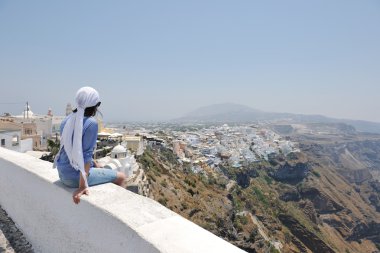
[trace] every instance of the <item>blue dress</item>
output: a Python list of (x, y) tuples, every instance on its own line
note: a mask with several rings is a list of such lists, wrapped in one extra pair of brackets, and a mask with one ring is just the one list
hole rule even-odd
[[(96, 145), (98, 129), (98, 124), (96, 120), (92, 117), (84, 117), (83, 122), (82, 148), (83, 152), (84, 163), (91, 163), (91, 166), (87, 180), (89, 186), (107, 183), (116, 181), (117, 176), (117, 171), (108, 169), (100, 168), (93, 168), (92, 155)], [(63, 148), (60, 152), (59, 157), (57, 161), (57, 167), (59, 174), (60, 179), (62, 183), (69, 187), (79, 187), (80, 171), (76, 170), (72, 167), (70, 163), (67, 154)], [(61, 125), (60, 129), (61, 135), (64, 127), (68, 118), (65, 118)]]
[[(96, 145), (98, 130), (98, 124), (96, 120), (92, 117), (84, 117), (83, 123), (82, 147), (83, 153), (84, 163), (92, 163), (92, 156)], [(74, 180), (78, 181), (80, 172), (79, 170), (75, 170), (71, 165), (68, 157), (64, 149), (62, 148), (57, 161), (57, 168), (59, 173), (59, 177), (64, 180)], [(66, 117), (61, 124), (60, 129), (61, 136), (62, 135), (63, 129), (69, 117)]]

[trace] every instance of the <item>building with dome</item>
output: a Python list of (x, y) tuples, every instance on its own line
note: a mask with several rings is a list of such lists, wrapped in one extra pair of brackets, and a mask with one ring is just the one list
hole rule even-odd
[(121, 145), (116, 145), (118, 146), (115, 146), (111, 152), (111, 158), (118, 159), (122, 159), (127, 157), (127, 151), (125, 147)]
[(125, 174), (127, 179), (124, 186), (127, 189), (144, 196), (149, 196), (149, 185), (146, 177), (144, 172), (135, 159), (134, 155), (130, 154), (128, 150), (122, 145), (116, 145), (112, 150), (109, 157), (107, 156), (98, 160), (99, 165), (107, 169), (115, 170), (121, 172)]
[(47, 148), (47, 139), (54, 137), (57, 133), (59, 135), (60, 125), (64, 118), (64, 116), (57, 116), (53, 115), (53, 112), (51, 108), (48, 109), (47, 115), (37, 114), (32, 111), (31, 106), (27, 103), (24, 109), (20, 115), (10, 116), (14, 121), (15, 123), (24, 124), (35, 124), (37, 134), (42, 138), (38, 141), (39, 143), (37, 148), (34, 141), (33, 147), (38, 150)]

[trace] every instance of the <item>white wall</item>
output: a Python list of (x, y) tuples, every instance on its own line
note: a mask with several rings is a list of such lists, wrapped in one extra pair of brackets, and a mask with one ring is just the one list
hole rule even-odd
[(32, 151), (33, 149), (33, 139), (31, 138), (26, 138), (28, 139), (20, 140), (20, 147), (19, 152), (24, 153), (28, 151)]
[(47, 138), (51, 137), (52, 135), (52, 118), (48, 116), (44, 116), (42, 119), (42, 117), (34, 118), (33, 120), (36, 124), (37, 134), (41, 135), (41, 145), (42, 147), (46, 147), (47, 145)]
[(36, 252), (116, 252), (147, 253), (154, 252), (177, 253), (186, 253), (190, 252), (199, 253), (205, 252), (230, 253), (245, 252), (178, 215), (156, 202), (152, 200), (133, 193), (112, 184), (101, 185), (90, 188), (90, 195), (83, 197), (79, 205), (73, 204), (71, 196), (73, 190), (62, 186), (58, 179), (57, 171), (52, 168), (51, 163), (40, 160), (30, 156), (2, 148), (0, 148), (0, 204), (24, 233), (33, 246)]
[[(21, 140), (21, 131), (8, 131), (6, 132), (1, 132), (0, 135), (0, 142), (2, 138), (3, 139), (5, 140), (5, 146), (2, 147), (4, 148), (24, 153), (24, 152), (33, 150), (33, 141), (31, 138), (27, 139)], [(19, 141), (17, 145), (13, 146), (13, 138), (17, 136), (19, 140)]]
[[(5, 146), (2, 147), (5, 148), (19, 152), (25, 152), (20, 150), (24, 149), (21, 147), (22, 142), (21, 137), (21, 131), (19, 130), (12, 131), (14, 130), (10, 131), (5, 131), (0, 133), (0, 142), (3, 138), (5, 141)], [(13, 138), (16, 138), (14, 137), (18, 138), (18, 143), (15, 145), (13, 145)], [(24, 148), (26, 148), (28, 147), (24, 145)], [(32, 150), (32, 149), (33, 148), (29, 149)], [(24, 144), (26, 144), (25, 142)]]
[(9, 131), (5, 132), (0, 132), (0, 145), (2, 145), (1, 142), (2, 144), (1, 140), (5, 140), (5, 145), (3, 147), (8, 149), (12, 148), (12, 141), (13, 135), (17, 132), (13, 131)]

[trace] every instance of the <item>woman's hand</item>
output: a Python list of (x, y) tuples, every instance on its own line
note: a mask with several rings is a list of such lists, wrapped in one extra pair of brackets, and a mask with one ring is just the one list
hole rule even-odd
[(100, 164), (95, 160), (93, 160), (93, 164), (95, 168), (101, 168)]
[(80, 200), (80, 197), (84, 194), (89, 195), (89, 191), (88, 188), (78, 188), (73, 194), (73, 200), (75, 204), (79, 204)]

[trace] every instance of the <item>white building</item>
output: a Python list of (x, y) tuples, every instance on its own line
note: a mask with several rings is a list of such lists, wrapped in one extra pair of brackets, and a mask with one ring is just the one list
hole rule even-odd
[(36, 128), (37, 134), (41, 136), (41, 147), (45, 147), (46, 145), (47, 139), (52, 136), (52, 117), (47, 115), (40, 115), (34, 114), (29, 105), (27, 105), (24, 110), (20, 115), (13, 116), (12, 118), (14, 118), (16, 123), (34, 123), (36, 124)]
[(117, 145), (112, 149), (110, 157), (106, 157), (99, 159), (99, 163), (105, 168), (116, 170), (125, 174), (127, 178), (133, 177), (134, 173), (136, 173), (139, 168), (139, 166), (136, 161), (133, 155), (129, 155), (127, 150), (126, 149), (126, 148), (121, 145)]
[(20, 115), (14, 116), (15, 122), (20, 123), (31, 122), (36, 124), (37, 134), (41, 136), (41, 147), (46, 148), (47, 143), (47, 139), (52, 137), (54, 134), (59, 133), (60, 129), (60, 125), (65, 117), (63, 116), (54, 116), (50, 108), (47, 115), (40, 115), (33, 113), (30, 106), (28, 104)]
[(134, 155), (130, 155), (125, 147), (121, 145), (117, 145), (112, 149), (110, 158), (109, 156), (99, 159), (98, 161), (101, 166), (107, 169), (118, 170), (116, 171), (123, 172), (126, 176), (126, 180), (123, 186), (127, 189), (134, 192), (145, 196), (149, 196), (150, 192), (149, 187), (149, 183), (143, 169), (139, 166), (134, 157)]
[(131, 150), (137, 154), (135, 155), (139, 155), (143, 154), (144, 150), (144, 144), (142, 136), (124, 136), (123, 140), (127, 143), (126, 144), (127, 148)]
[[(21, 133), (21, 140), (30, 139), (32, 139), (33, 147), (34, 150), (40, 150), (41, 148), (41, 135), (38, 135), (37, 132), (36, 128), (36, 124), (31, 122), (22, 122), (18, 123), (15, 118), (11, 117), (7, 116), (9, 117), (0, 117), (0, 130), (7, 131), (20, 131)], [(3, 143), (6, 140), (4, 139)]]
[(0, 130), (0, 146), (4, 148), (5, 148), (19, 152), (23, 152), (22, 153), (33, 150), (33, 139), (31, 138), (21, 140), (21, 130)]

